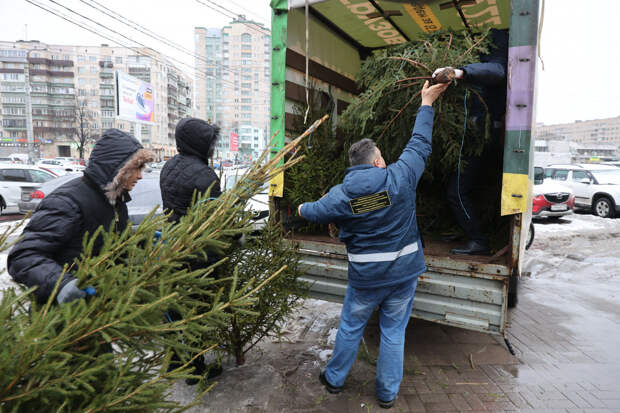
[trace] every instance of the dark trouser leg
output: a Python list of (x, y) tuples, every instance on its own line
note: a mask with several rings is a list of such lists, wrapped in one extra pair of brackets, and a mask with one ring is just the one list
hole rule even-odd
[(479, 219), (474, 209), (473, 203), (471, 199), (471, 194), (476, 184), (476, 180), (482, 165), (482, 160), (479, 158), (469, 158), (461, 173), (459, 181), (457, 173), (453, 174), (450, 179), (448, 185), (447, 199), (454, 216), (459, 226), (464, 230), (465, 234), (469, 239), (477, 242), (488, 247), (488, 236), (482, 231)]

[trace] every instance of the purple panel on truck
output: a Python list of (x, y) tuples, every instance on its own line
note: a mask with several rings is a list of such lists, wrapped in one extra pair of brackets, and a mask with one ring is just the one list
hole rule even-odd
[(507, 96), (506, 131), (517, 130), (530, 130), (532, 125), (533, 95), (536, 61), (536, 46), (519, 46), (509, 48), (508, 69), (508, 87)]

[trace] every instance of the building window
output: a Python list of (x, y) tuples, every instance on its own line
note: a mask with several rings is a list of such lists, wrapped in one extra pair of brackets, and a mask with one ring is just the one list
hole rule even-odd
[(23, 81), (25, 80), (24, 75), (25, 74), (17, 73), (2, 73), (0, 79), (1, 79), (5, 81)]
[(252, 39), (252, 37), (251, 35), (247, 33), (243, 33), (241, 36), (241, 42), (244, 43), (250, 43)]

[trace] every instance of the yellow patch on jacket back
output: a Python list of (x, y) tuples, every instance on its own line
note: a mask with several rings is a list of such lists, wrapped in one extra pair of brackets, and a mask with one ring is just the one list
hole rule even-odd
[(378, 193), (368, 195), (353, 199), (349, 201), (352, 211), (355, 215), (373, 211), (381, 209), (390, 206), (391, 204), (390, 198), (387, 189), (383, 191)]

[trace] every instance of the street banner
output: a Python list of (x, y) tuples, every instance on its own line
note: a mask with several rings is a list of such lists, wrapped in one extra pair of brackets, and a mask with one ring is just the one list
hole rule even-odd
[(230, 151), (237, 152), (238, 152), (238, 134), (231, 132), (230, 135)]
[(133, 122), (139, 122), (154, 123), (154, 107), (153, 88), (150, 84), (120, 71), (116, 71), (116, 97), (117, 117), (120, 119)]

